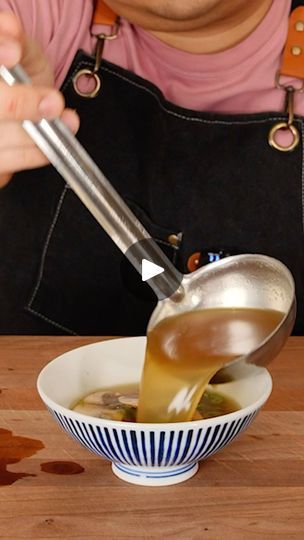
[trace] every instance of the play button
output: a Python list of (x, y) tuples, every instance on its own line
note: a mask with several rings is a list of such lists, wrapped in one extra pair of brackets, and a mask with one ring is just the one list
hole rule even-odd
[(142, 259), (142, 269), (141, 273), (142, 277), (142, 281), (146, 281), (164, 272), (165, 270), (164, 268), (146, 259)]
[(128, 249), (122, 257), (121, 268), (121, 278), (125, 288), (135, 296), (141, 300), (151, 302), (155, 301), (155, 296), (160, 300), (171, 297), (179, 288), (183, 278), (183, 274), (175, 268), (173, 264), (161, 247), (153, 240), (149, 238), (135, 243)]

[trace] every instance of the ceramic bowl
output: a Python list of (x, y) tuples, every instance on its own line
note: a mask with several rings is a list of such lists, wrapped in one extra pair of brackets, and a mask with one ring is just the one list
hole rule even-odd
[(72, 411), (69, 407), (74, 405), (80, 398), (99, 389), (124, 384), (139, 382), (143, 366), (146, 338), (142, 337), (109, 340), (79, 348), (59, 356), (44, 367), (39, 376), (37, 384), (39, 393), (46, 406), (63, 429), (79, 443), (92, 452), (111, 461), (113, 471), (120, 479), (136, 484), (155, 486), (169, 485), (181, 482), (193, 476), (198, 470), (198, 462), (216, 453), (230, 443), (249, 426), (271, 393), (272, 385), (271, 376), (265, 368), (250, 366), (242, 369), (242, 375), (240, 379), (235, 372), (236, 380), (213, 386), (214, 389), (237, 400), (241, 407), (239, 411), (209, 419), (189, 422), (162, 424), (130, 423), (94, 418)]

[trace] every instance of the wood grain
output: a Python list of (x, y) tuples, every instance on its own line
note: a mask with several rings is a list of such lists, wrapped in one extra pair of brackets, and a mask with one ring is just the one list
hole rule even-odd
[[(304, 338), (290, 338), (286, 347), (270, 367), (274, 382), (274, 391), (264, 409), (250, 428), (230, 446), (201, 464), (198, 474), (186, 483), (166, 488), (147, 488), (128, 485), (113, 476), (109, 463), (82, 448), (60, 429), (46, 410), (35, 389), (37, 376), (43, 365), (59, 354), (84, 344), (100, 341), (101, 338), (65, 337), (0, 337), (0, 429), (7, 434), (8, 448), (0, 448), (0, 466), (7, 452), (19, 456), (21, 441), (28, 439), (36, 441), (32, 450), (27, 448), (28, 457), (7, 466), (7, 470), (22, 476), (10, 485), (0, 487), (0, 540), (13, 539), (117, 539), (159, 539), (163, 538), (221, 540), (304, 539)], [(41, 470), (41, 465), (56, 461), (78, 464), (77, 474), (64, 475), (50, 474)]]

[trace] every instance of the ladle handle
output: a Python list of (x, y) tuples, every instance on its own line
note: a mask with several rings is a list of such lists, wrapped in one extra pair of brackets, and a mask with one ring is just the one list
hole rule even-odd
[[(129, 259), (138, 272), (142, 272), (142, 259), (146, 259), (165, 268), (164, 272), (147, 281), (160, 300), (171, 295), (181, 282), (181, 275), (165, 255), (126, 204), (79, 142), (59, 118), (49, 122), (44, 119), (37, 123), (25, 120), (22, 126), (95, 218), (119, 248)], [(17, 84), (31, 84), (31, 80), (20, 65), (10, 69), (0, 65), (0, 76), (10, 86)]]

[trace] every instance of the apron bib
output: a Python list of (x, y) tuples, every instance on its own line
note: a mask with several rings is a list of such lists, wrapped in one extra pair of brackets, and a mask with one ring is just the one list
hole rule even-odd
[[(179, 107), (165, 100), (161, 92), (153, 84), (109, 62), (102, 61), (99, 72), (102, 88), (98, 98), (87, 100), (77, 95), (72, 84), (72, 78), (81, 68), (94, 68), (94, 58), (80, 51), (74, 61), (63, 88), (67, 106), (77, 109), (82, 121), (78, 137), (109, 180), (178, 268), (187, 273), (187, 260), (195, 252), (261, 253), (277, 258), (287, 265), (295, 277), (298, 305), (295, 333), (304, 333), (303, 242), (303, 137), (295, 150), (288, 154), (274, 150), (268, 143), (268, 132), (276, 122), (286, 121), (286, 114), (274, 112), (243, 115), (228, 115), (198, 112)], [(41, 334), (143, 335), (155, 302), (150, 295), (148, 299), (134, 293), (126, 281), (134, 280), (134, 288), (143, 291), (146, 286), (131, 268), (126, 271), (122, 254), (52, 167), (16, 174), (13, 179), (0, 193), (0, 246), (2, 257), (0, 268), (0, 333)], [(294, 124), (303, 136), (303, 121), (296, 116)]]

